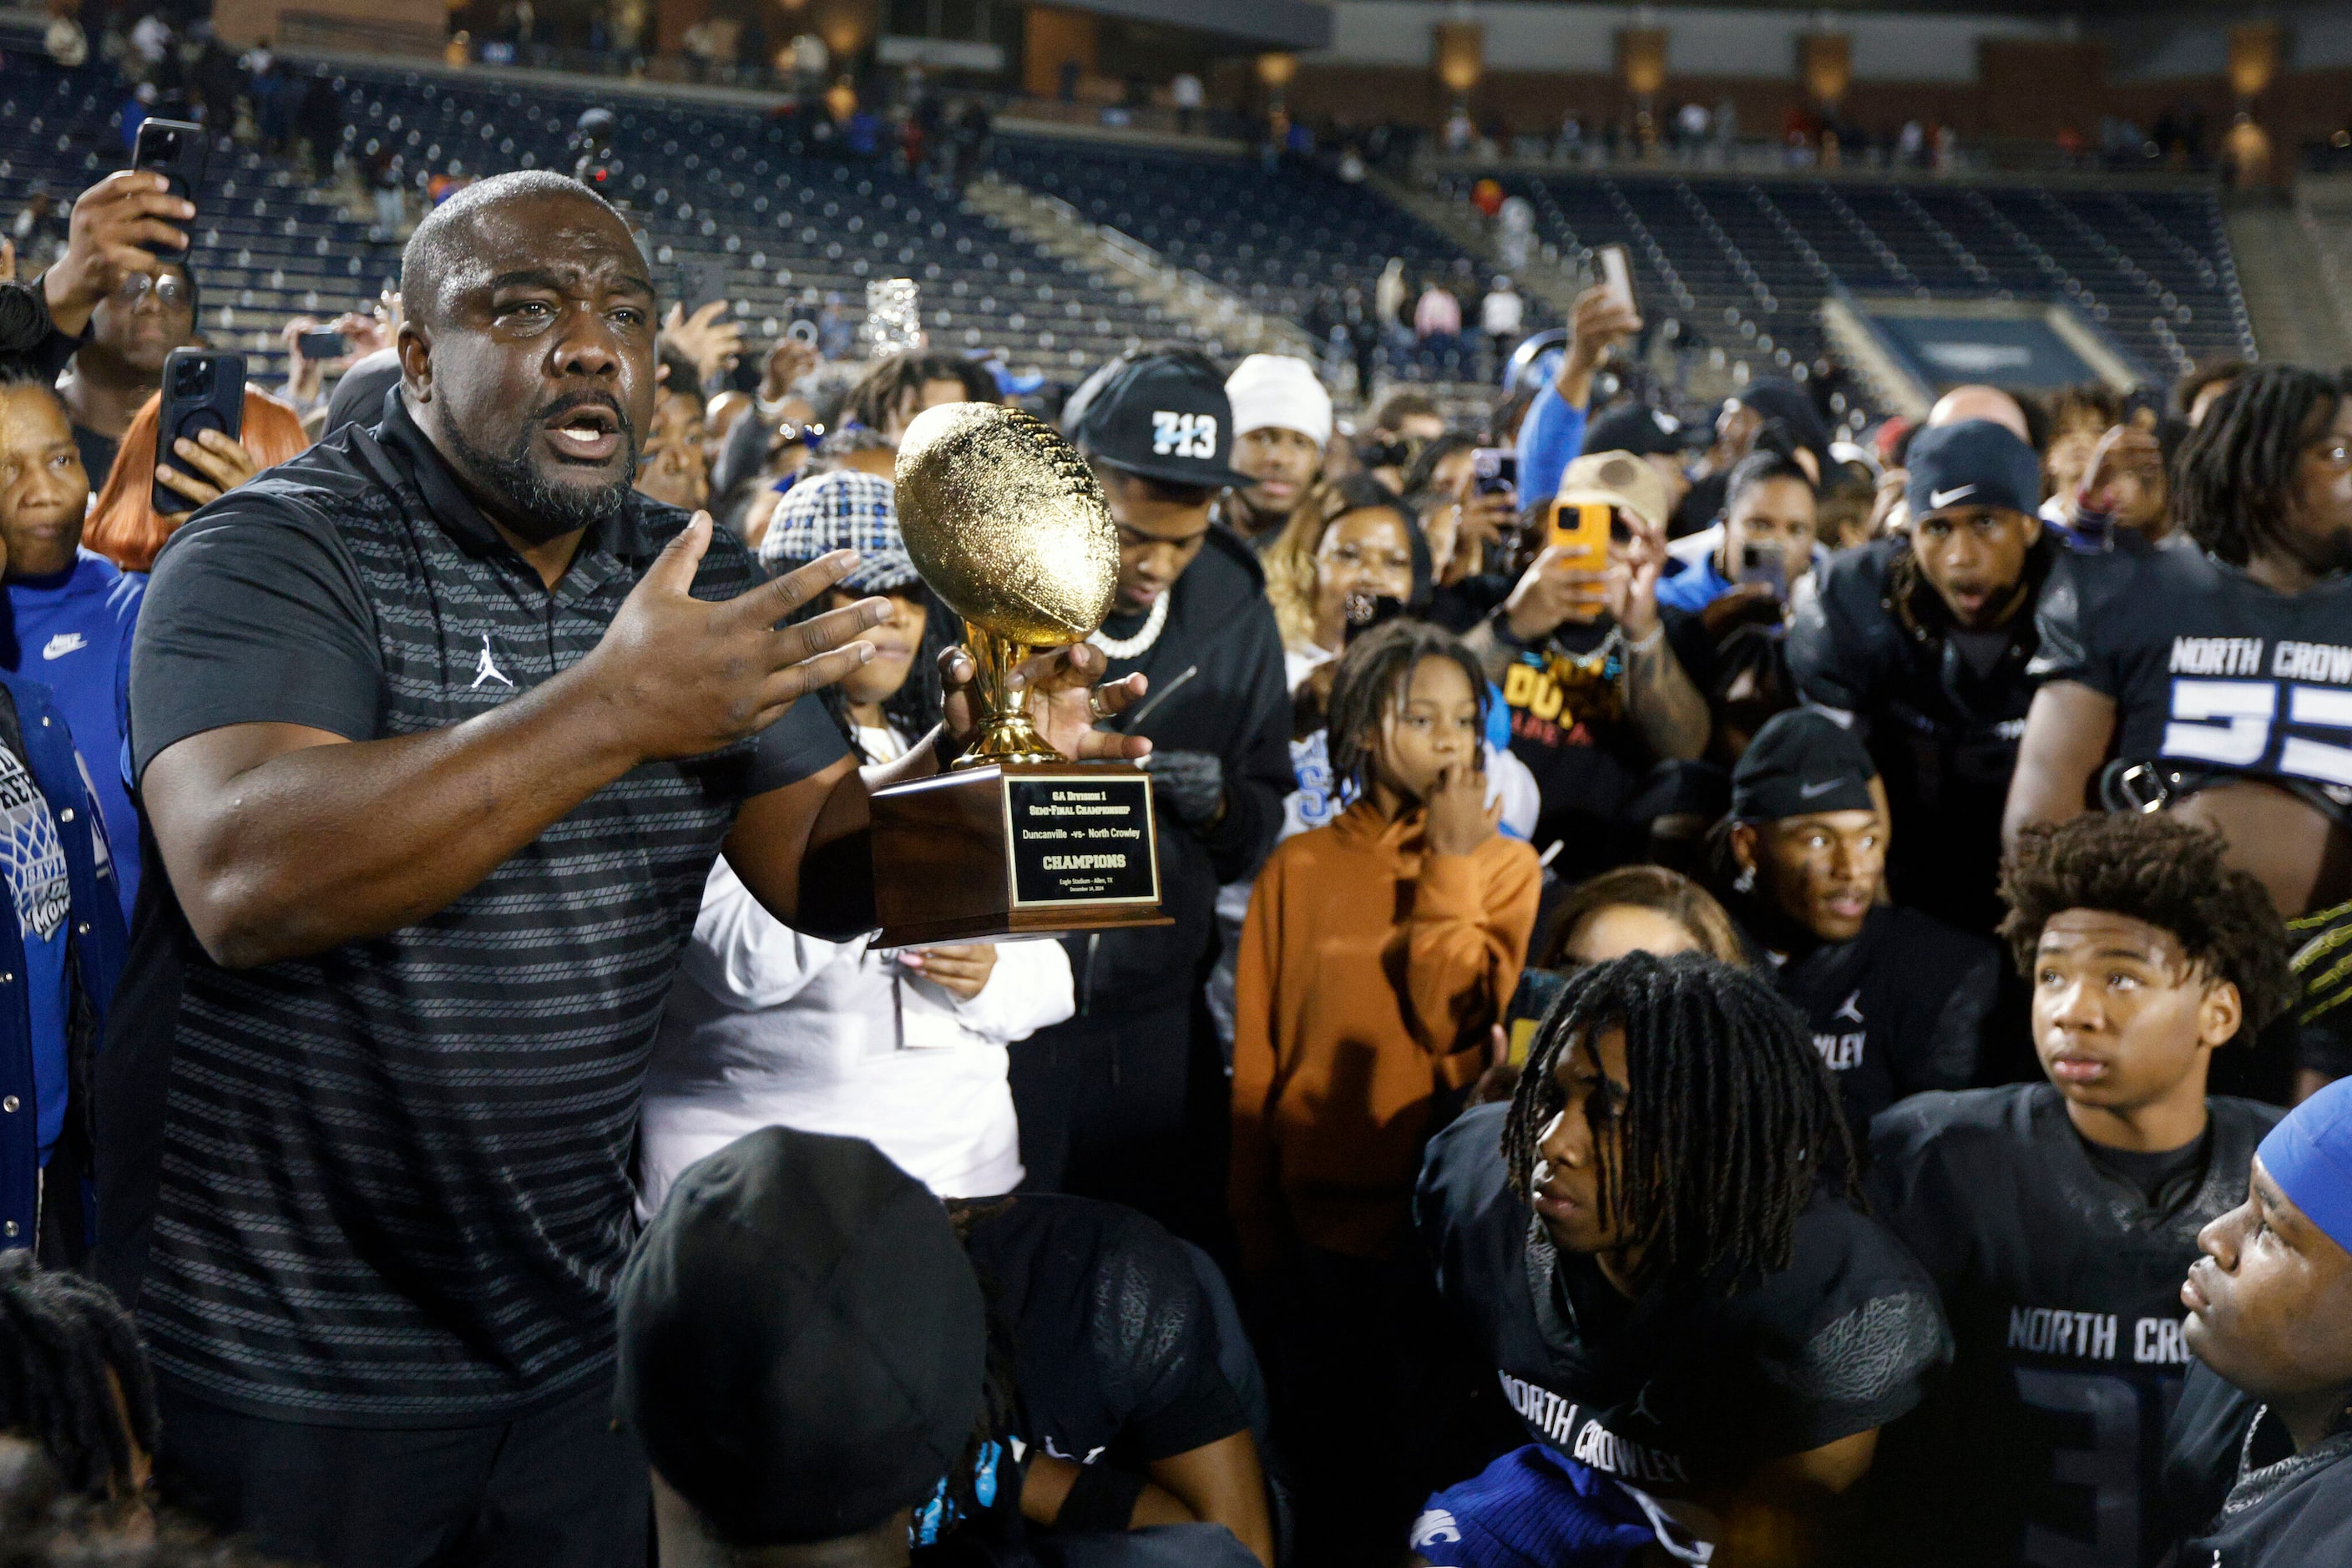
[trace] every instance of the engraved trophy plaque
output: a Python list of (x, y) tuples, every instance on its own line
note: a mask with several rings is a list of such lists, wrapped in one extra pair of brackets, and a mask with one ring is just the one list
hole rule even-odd
[(896, 460), (898, 523), (910, 559), (933, 591), (963, 619), (984, 714), (974, 743), (946, 773), (874, 794), (872, 837), (879, 947), (1170, 922), (1160, 914), (1150, 775), (1127, 762), (1071, 762), (1045, 742), (1010, 678), (1032, 656), (1081, 641), (1099, 626), (1111, 603), (1118, 574), (1117, 532), (1099, 485), (1082, 457), (1051, 427), (1015, 409), (965, 402), (928, 409), (909, 425)]

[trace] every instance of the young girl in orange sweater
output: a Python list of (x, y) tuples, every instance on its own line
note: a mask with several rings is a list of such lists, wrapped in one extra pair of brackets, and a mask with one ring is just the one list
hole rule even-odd
[(1297, 1464), (1302, 1547), (1331, 1562), (1386, 1561), (1409, 1518), (1384, 1489), (1404, 1484), (1415, 1435), (1394, 1426), (1415, 1409), (1400, 1384), (1427, 1366), (1433, 1293), (1411, 1237), (1409, 1199), (1441, 1094), (1467, 1088), (1487, 1063), (1493, 1028), (1516, 987), (1537, 910), (1540, 866), (1528, 846), (1498, 834), (1480, 766), (1486, 682), (1474, 656), (1447, 633), (1422, 623), (1394, 621), (1359, 638), (1339, 661), (1328, 704), (1330, 766), (1352, 801), (1334, 822), (1281, 843), (1257, 877), (1238, 952), (1230, 1199), (1244, 1268), (1273, 1318), (1275, 1411)]

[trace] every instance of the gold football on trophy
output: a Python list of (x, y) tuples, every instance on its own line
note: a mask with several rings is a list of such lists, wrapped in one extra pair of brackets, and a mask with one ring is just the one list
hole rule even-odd
[(896, 459), (896, 500), (898, 526), (912, 562), (929, 586), (969, 624), (1032, 649), (1061, 647), (1081, 641), (1099, 626), (1112, 605), (1118, 568), (1117, 532), (1101, 486), (1082, 456), (1053, 428), (1024, 412), (994, 405), (967, 402), (936, 406), (919, 415), (907, 428)]
[(915, 567), (932, 590), (964, 620), (982, 699), (989, 710), (980, 736), (957, 766), (1062, 760), (1033, 726), (1025, 694), (1013, 690), (1009, 678), (1033, 653), (1081, 642), (1099, 626), (1113, 603), (1118, 571), (1118, 533), (1100, 484), (1082, 456), (1054, 429), (1025, 413), (995, 405), (966, 402), (936, 406), (919, 415), (907, 428), (896, 459), (896, 510), (900, 533)]

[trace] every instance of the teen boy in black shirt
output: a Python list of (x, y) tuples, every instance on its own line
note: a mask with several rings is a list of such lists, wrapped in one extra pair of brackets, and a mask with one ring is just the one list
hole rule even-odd
[(1217, 1312), (1184, 1246), (1147, 1216), (1118, 1205), (1051, 1194), (1026, 1194), (991, 1203), (951, 1205), (992, 1307), (1010, 1330), (1015, 1353), (1011, 1443), (1023, 1475), (1024, 1517), (1059, 1534), (1198, 1522), (1223, 1526), (1268, 1563), (1275, 1541), (1260, 1456), (1241, 1398), (1223, 1371)]
[(1969, 931), (1990, 932), (2001, 916), (1995, 890), (2001, 808), (2036, 681), (2027, 673), (2035, 647), (2035, 604), (2057, 552), (2040, 531), (2040, 465), (2027, 443), (2000, 425), (1978, 419), (1921, 431), (1909, 448), (1906, 498), (1914, 521), (1909, 531), (1840, 553), (1821, 576), (1818, 593), (1799, 602), (1788, 638), (1789, 667), (1805, 700), (1857, 723), (1882, 773), (1896, 828), (1891, 868), (1900, 900)]
[(2033, 1042), (2048, 1082), (1919, 1097), (1888, 1110), (1874, 1125), (1868, 1184), (1874, 1209), (1936, 1277), (1958, 1345), (1954, 1366), (1936, 1397), (1888, 1439), (1887, 1463), (1877, 1472), (1893, 1533), (1913, 1562), (1969, 1566), (2067, 1563), (2088, 1568), (2143, 1568), (2167, 1548), (2158, 1478), (2163, 1427), (2188, 1363), (2177, 1293), (2199, 1229), (2234, 1204), (2256, 1144), (2279, 1114), (2269, 1106), (2205, 1094), (2211, 1052), (2259, 1030), (2290, 995), (2285, 934), (2265, 893), (2249, 875), (2224, 869), (2218, 837), (2161, 817), (2112, 814), (2027, 832), (2005, 867), (2006, 934), (2031, 986)]
[[(2093, 797), (2109, 809), (2163, 810), (2219, 828), (2230, 845), (2230, 863), (2255, 873), (2287, 919), (2330, 910), (2352, 895), (2352, 401), (2336, 377), (2293, 366), (2267, 365), (2248, 372), (2218, 397), (2179, 458), (2174, 506), (2189, 541), (2150, 551), (2064, 556), (2042, 598), (2034, 674), (2040, 678), (2007, 807), (2009, 828), (2075, 816)], [(2301, 1044), (2302, 1093), (2352, 1066), (2307, 1035)]]
[(1798, 710), (1775, 716), (1760, 729), (1733, 773), (1733, 801), (1726, 847), (1737, 869), (1736, 907), (1775, 965), (1776, 987), (1809, 1018), (1814, 1046), (1834, 1078), (1851, 1132), (1859, 1144), (1874, 1115), (1908, 1094), (1967, 1087), (1976, 1079), (1984, 1036), (1998, 996), (1998, 952), (1991, 944), (1917, 911), (1881, 901), (1888, 827), (1873, 786), (1874, 769), (1860, 741), (1823, 713)]
[[(1846, 1179), (1852, 1157), (1834, 1093), (1799, 1018), (1757, 977), (1693, 953), (1663, 959), (1637, 952), (1572, 975), (1535, 1043), (1511, 1106), (1474, 1109), (1432, 1142), (1417, 1199), (1417, 1222), (1436, 1262), (1442, 1291), (1473, 1328), (1529, 1439), (1658, 1507), (1701, 1541), (1777, 1541), (1780, 1551), (1741, 1562), (1812, 1563), (1837, 1533), (1836, 1501), (1870, 1469), (1880, 1427), (1910, 1409), (1949, 1346), (1932, 1284), (1895, 1239), (1862, 1212)], [(1592, 1505), (1565, 1482), (1547, 1505), (1564, 1515)], [(1448, 1561), (1425, 1540), (1417, 1546), (1430, 1562)]]

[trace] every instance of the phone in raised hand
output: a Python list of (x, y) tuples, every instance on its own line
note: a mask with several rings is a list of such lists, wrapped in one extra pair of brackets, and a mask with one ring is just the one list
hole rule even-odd
[[(135, 134), (131, 167), (163, 174), (170, 195), (195, 204), (205, 174), (207, 144), (204, 127), (193, 122), (151, 118), (142, 121)], [(185, 248), (169, 249), (142, 241), (152, 254), (176, 258), (185, 254)]]
[(730, 297), (730, 269), (722, 262), (703, 260), (683, 262), (680, 267), (680, 294), (685, 314), (690, 318), (710, 303), (726, 301)]
[[(169, 352), (163, 371), (157, 442), (158, 462), (210, 485), (212, 480), (176, 455), (173, 444), (182, 437), (194, 441), (205, 429), (219, 430), (232, 440), (240, 438), (246, 379), (246, 360), (241, 354), (184, 347)], [(189, 511), (192, 500), (157, 479), (151, 486), (151, 503), (159, 516)]]
[(1517, 453), (1507, 447), (1477, 447), (1471, 454), (1475, 492), (1478, 494), (1515, 494), (1517, 487)]
[(1750, 544), (1745, 545), (1738, 581), (1743, 584), (1760, 584), (1767, 587), (1775, 602), (1785, 603), (1788, 597), (1789, 586), (1786, 559), (1779, 550), (1767, 545)]
[(1561, 552), (1560, 565), (1578, 571), (1600, 573), (1607, 568), (1616, 510), (1605, 502), (1554, 502), (1548, 543)]
[(1624, 246), (1613, 244), (1600, 247), (1595, 253), (1602, 285), (1625, 311), (1633, 312), (1636, 310), (1629, 253)]

